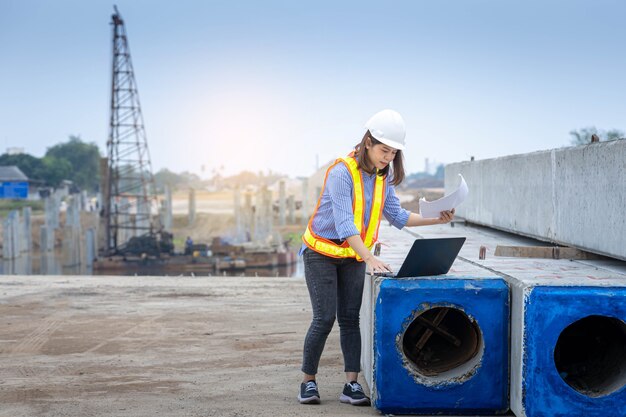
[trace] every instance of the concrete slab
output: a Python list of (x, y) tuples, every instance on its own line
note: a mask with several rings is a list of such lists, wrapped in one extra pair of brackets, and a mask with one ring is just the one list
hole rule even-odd
[(377, 294), (375, 308), (373, 343), (373, 371), (372, 398), (377, 409), (385, 413), (410, 414), (424, 414), (446, 412), (458, 414), (500, 414), (508, 410), (509, 306), (509, 289), (502, 279), (485, 278), (479, 279), (468, 277), (458, 279), (440, 276), (435, 278), (411, 279), (376, 278), (373, 283)]
[(626, 230), (626, 220), (623, 215), (623, 208), (626, 204), (626, 140), (615, 140), (581, 146), (569, 147), (490, 159), (455, 163), (446, 166), (445, 185), (447, 193), (458, 186), (457, 174), (462, 173), (466, 180), (470, 191), (467, 199), (458, 209), (458, 215), (476, 223), (538, 238), (621, 259), (626, 261), (626, 234), (617, 232)]
[[(468, 263), (506, 278), (531, 282), (537, 285), (555, 285), (560, 286), (591, 285), (606, 286), (619, 285), (626, 282), (626, 262), (618, 260), (579, 260), (495, 257), (494, 253), (497, 245), (538, 245), (535, 240), (480, 226), (468, 226), (458, 222), (454, 227), (448, 225), (428, 226), (406, 231), (416, 237), (434, 238), (439, 237), (467, 237), (456, 263)], [(486, 259), (479, 260), (479, 250), (481, 246), (486, 246)]]
[[(420, 237), (466, 236), (467, 240), (458, 260), (483, 268), (505, 278), (511, 289), (511, 407), (517, 417), (525, 417), (584, 414), (589, 416), (626, 415), (626, 359), (623, 354), (626, 349), (626, 278), (623, 261), (593, 260), (580, 261), (494, 257), (493, 252), (498, 244), (533, 245), (537, 242), (487, 228), (457, 226), (436, 226), (418, 229)], [(478, 258), (480, 245), (487, 247), (487, 257), (483, 260)]]
[(513, 311), (512, 342), (516, 348), (513, 352), (511, 407), (518, 417), (566, 416), (581, 414), (589, 417), (626, 416), (626, 286), (616, 287), (581, 286), (571, 287), (522, 284), (513, 290)]
[[(448, 412), (457, 414), (502, 413), (508, 411), (509, 309), (509, 289), (503, 279), (492, 272), (458, 258), (448, 274), (443, 276), (398, 279), (366, 276), (362, 315), (363, 372), (372, 392), (372, 398), (376, 408), (385, 413), (420, 414)], [(398, 270), (414, 239), (409, 234), (390, 227), (381, 227), (379, 238), (385, 245), (381, 251), (381, 258), (390, 263), (394, 271)], [(441, 334), (431, 331), (427, 325), (438, 322), (446, 332)]]

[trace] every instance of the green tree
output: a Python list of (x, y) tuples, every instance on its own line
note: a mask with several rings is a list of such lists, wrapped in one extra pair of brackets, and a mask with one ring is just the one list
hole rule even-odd
[(609, 140), (623, 139), (626, 135), (623, 131), (616, 129), (612, 129), (607, 131), (599, 130), (594, 126), (592, 126), (570, 131), (571, 138), (570, 143), (575, 146), (580, 145), (584, 145), (592, 142), (592, 135), (597, 135), (600, 140), (608, 141)]
[(42, 175), (43, 165), (40, 159), (28, 154), (22, 153), (24, 154), (18, 154), (12, 155), (6, 154), (0, 155), (0, 166), (17, 166), (29, 179), (36, 180), (43, 180), (44, 178)]
[(72, 167), (70, 163), (66, 159), (61, 159), (51, 156), (47, 156), (41, 159), (45, 174), (45, 184), (54, 187), (58, 187), (61, 181), (71, 177)]
[(62, 180), (70, 178), (71, 169), (71, 165), (65, 160), (52, 157), (37, 158), (31, 155), (25, 154), (10, 155), (6, 154), (0, 155), (0, 165), (5, 166), (16, 166), (32, 181), (38, 181), (43, 185), (57, 187)]
[(614, 129), (610, 130), (605, 133), (605, 137), (607, 141), (612, 140), (624, 139), (626, 136), (624, 132), (617, 129)]
[[(47, 158), (56, 158), (56, 161), (63, 160), (68, 162), (71, 168), (68, 179), (72, 180), (77, 186), (83, 189), (93, 190), (97, 189), (100, 179), (99, 170), (100, 152), (96, 144), (83, 142), (78, 136), (70, 136), (68, 142), (57, 144), (48, 149), (45, 156)], [(55, 160), (50, 161), (55, 162)]]
[(163, 168), (154, 175), (155, 185), (158, 191), (164, 191), (164, 186), (168, 185), (172, 191), (178, 185), (182, 183), (186, 180), (182, 176), (171, 171), (166, 168)]

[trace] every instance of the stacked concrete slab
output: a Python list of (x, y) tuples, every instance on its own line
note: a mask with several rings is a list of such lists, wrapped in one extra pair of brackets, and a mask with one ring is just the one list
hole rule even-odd
[[(364, 374), (371, 391), (373, 404), (381, 412), (399, 414), (431, 414), (438, 413), (461, 414), (496, 414), (508, 411), (509, 305), (509, 290), (503, 279), (469, 263), (457, 261), (448, 275), (443, 276), (400, 279), (367, 276), (361, 313), (362, 349), (362, 361)], [(386, 242), (382, 256), (397, 271), (414, 238), (407, 234), (388, 227), (381, 230), (381, 240)], [(433, 324), (445, 331), (441, 333), (430, 329)]]
[[(626, 415), (626, 316), (626, 263), (606, 260), (582, 261), (494, 257), (495, 245), (529, 245), (537, 242), (484, 228), (468, 227), (457, 224), (455, 228), (440, 226), (418, 229), (421, 237), (467, 236), (467, 241), (458, 259), (503, 277), (511, 288), (511, 344), (510, 407), (517, 417), (535, 417), (583, 415), (593, 417)], [(480, 246), (486, 247), (486, 260), (478, 259)]]
[(626, 139), (592, 144), (477, 161), (461, 162), (447, 165), (445, 172), (445, 185), (447, 193), (458, 185), (457, 174), (462, 173), (466, 180), (470, 191), (468, 198), (458, 209), (458, 215), (471, 222), (570, 246), (620, 259), (626, 260), (626, 217), (623, 213), (626, 202)]

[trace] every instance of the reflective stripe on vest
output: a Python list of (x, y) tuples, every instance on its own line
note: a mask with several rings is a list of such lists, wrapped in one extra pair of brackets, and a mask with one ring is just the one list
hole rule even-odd
[(350, 156), (337, 159), (327, 170), (322, 191), (318, 200), (315, 210), (310, 219), (302, 239), (305, 244), (311, 249), (317, 252), (331, 257), (340, 258), (355, 258), (360, 261), (362, 260), (350, 246), (346, 240), (340, 246), (332, 241), (319, 236), (312, 231), (312, 222), (318, 210), (329, 173), (332, 168), (339, 163), (344, 163), (347, 167), (351, 175), (353, 183), (353, 203), (354, 223), (366, 247), (371, 250), (377, 239), (379, 226), (384, 205), (385, 187), (385, 178), (376, 174), (369, 223), (367, 229), (364, 228), (364, 220), (365, 200), (363, 183), (361, 173), (358, 168), (358, 164), (355, 158)]

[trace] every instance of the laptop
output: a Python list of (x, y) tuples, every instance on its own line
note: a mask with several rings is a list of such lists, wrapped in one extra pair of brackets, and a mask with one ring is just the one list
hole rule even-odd
[(400, 269), (396, 274), (387, 272), (374, 273), (375, 276), (380, 276), (396, 278), (414, 277), (440, 275), (447, 273), (451, 267), (466, 239), (465, 237), (456, 237), (454, 238), (446, 238), (416, 239), (413, 244)]

